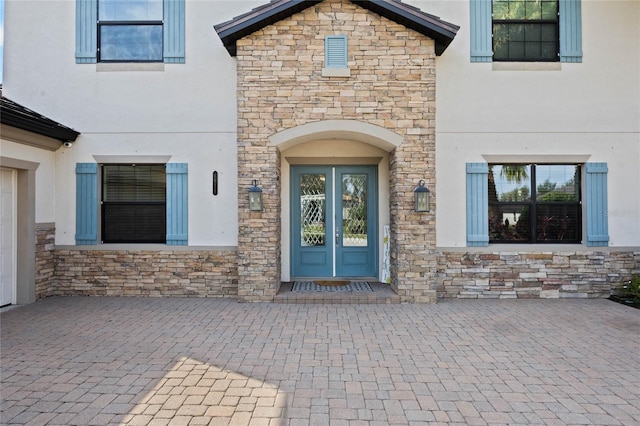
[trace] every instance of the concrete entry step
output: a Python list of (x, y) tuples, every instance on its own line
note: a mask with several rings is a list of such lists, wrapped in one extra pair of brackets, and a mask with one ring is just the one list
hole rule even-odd
[(281, 283), (280, 289), (274, 300), (275, 303), (291, 304), (400, 304), (400, 297), (391, 289), (390, 285), (378, 282), (369, 281), (369, 285), (373, 291), (343, 292), (304, 292), (292, 291), (294, 282), (285, 282)]

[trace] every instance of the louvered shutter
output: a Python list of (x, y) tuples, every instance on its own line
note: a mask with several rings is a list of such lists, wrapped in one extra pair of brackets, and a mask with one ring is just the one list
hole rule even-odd
[(325, 68), (347, 68), (347, 37), (344, 35), (337, 35), (333, 36), (325, 36)]

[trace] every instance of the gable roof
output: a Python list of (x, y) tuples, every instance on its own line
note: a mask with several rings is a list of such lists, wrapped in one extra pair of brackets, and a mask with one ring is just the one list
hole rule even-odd
[[(349, 0), (353, 3), (416, 31), (435, 40), (435, 47), (436, 55), (440, 56), (453, 40), (460, 26), (443, 21), (439, 17), (425, 13), (416, 7), (410, 6), (398, 0)], [(236, 41), (267, 26), (277, 22), (318, 3), (323, 0), (272, 0), (271, 2), (263, 5), (223, 23), (213, 26), (231, 56), (236, 56)]]
[(61, 142), (75, 141), (80, 133), (51, 119), (25, 107), (3, 96), (0, 90), (0, 123), (9, 126), (24, 130), (44, 136), (59, 140)]

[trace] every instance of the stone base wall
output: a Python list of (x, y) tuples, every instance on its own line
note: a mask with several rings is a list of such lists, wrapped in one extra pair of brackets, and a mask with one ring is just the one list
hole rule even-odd
[(36, 245), (35, 250), (35, 299), (37, 300), (51, 295), (53, 288), (55, 265), (54, 257), (55, 241), (55, 224), (37, 224), (35, 232)]
[(612, 286), (630, 278), (632, 274), (640, 274), (640, 251), (543, 252), (535, 253), (497, 252), (439, 252), (437, 256), (438, 262), (436, 283), (438, 298), (605, 298), (609, 296)]
[(55, 283), (49, 295), (66, 296), (71, 295), (94, 296), (156, 296), (191, 297), (237, 297), (238, 289), (237, 254), (235, 250), (216, 251), (198, 250), (128, 250), (124, 251), (100, 250), (57, 249), (55, 253), (55, 271), (53, 279)]

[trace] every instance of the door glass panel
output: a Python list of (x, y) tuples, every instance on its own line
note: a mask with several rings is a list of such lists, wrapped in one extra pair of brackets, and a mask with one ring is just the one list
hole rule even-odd
[(300, 183), (301, 241), (302, 247), (311, 246), (325, 246), (326, 224), (326, 197), (325, 186), (326, 178), (324, 174), (302, 174), (300, 178)]
[(368, 239), (367, 236), (367, 174), (342, 174), (342, 247), (366, 247)]

